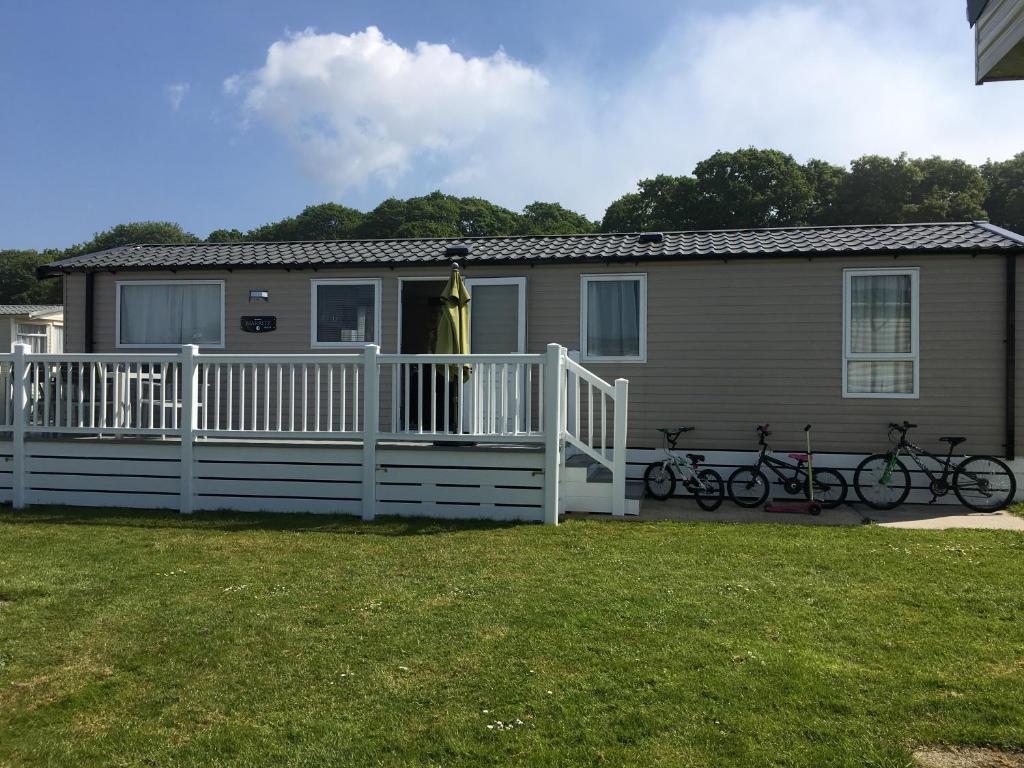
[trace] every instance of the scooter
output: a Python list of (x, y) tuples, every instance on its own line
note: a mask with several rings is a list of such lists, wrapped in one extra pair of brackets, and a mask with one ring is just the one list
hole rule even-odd
[(782, 502), (777, 502), (773, 497), (765, 504), (764, 511), (771, 513), (783, 513), (819, 515), (823, 508), (821, 502), (814, 499), (813, 464), (813, 455), (811, 449), (810, 435), (811, 425), (807, 424), (805, 428), (806, 444), (809, 499), (805, 501), (789, 500)]

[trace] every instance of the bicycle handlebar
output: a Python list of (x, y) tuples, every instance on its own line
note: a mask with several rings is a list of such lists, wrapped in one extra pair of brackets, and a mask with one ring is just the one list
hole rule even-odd
[(890, 430), (897, 430), (905, 433), (907, 431), (910, 429), (916, 428), (919, 426), (915, 424), (905, 421), (901, 424), (891, 423), (889, 425)]

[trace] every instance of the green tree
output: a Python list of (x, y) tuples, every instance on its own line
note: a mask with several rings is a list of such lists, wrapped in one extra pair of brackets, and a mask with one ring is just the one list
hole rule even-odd
[(985, 203), (988, 192), (988, 185), (978, 168), (958, 159), (947, 159), (934, 156), (929, 158), (912, 159), (911, 163), (920, 173), (920, 180), (913, 190), (903, 213), (903, 221), (954, 221), (977, 220), (985, 217)]
[(206, 239), (206, 243), (215, 243), (238, 242), (246, 239), (244, 234), (240, 230), (234, 229), (218, 229), (209, 233)]
[(64, 251), (64, 256), (100, 251), (131, 244), (156, 243), (191, 243), (200, 242), (199, 238), (185, 231), (177, 223), (161, 221), (145, 221), (120, 224), (95, 235), (92, 240), (69, 248)]
[(993, 223), (1018, 233), (1024, 233), (1024, 151), (1007, 160), (998, 162), (988, 161), (979, 169), (989, 186), (985, 207)]
[(35, 250), (0, 250), (0, 303), (13, 304), (62, 304), (62, 285), (59, 279), (38, 280), (36, 276), (37, 268), (60, 257), (59, 253), (52, 251), (39, 252)]
[(906, 207), (923, 180), (923, 171), (908, 159), (906, 153), (894, 158), (877, 155), (865, 155), (853, 161), (848, 175), (844, 178), (839, 195), (839, 223), (855, 224), (899, 223), (905, 221)]
[(334, 203), (325, 203), (306, 207), (300, 214), (258, 227), (247, 233), (244, 239), (254, 241), (335, 240), (353, 238), (365, 218), (365, 214), (355, 209)]
[(801, 167), (810, 191), (809, 209), (807, 219), (808, 223), (818, 225), (826, 225), (838, 223), (839, 215), (838, 209), (840, 190), (848, 173), (847, 169), (818, 159), (811, 159)]
[(515, 234), (520, 229), (520, 216), (514, 212), (481, 199), (471, 197), (461, 198), (444, 194), (438, 191), (424, 196), (400, 200), (393, 198), (384, 201), (365, 216), (356, 233), (357, 237), (370, 238), (418, 237), (459, 237), (503, 235)]
[(812, 201), (811, 188), (799, 164), (789, 155), (776, 150), (749, 148), (731, 152), (720, 151), (697, 164), (694, 171), (699, 195), (699, 208), (696, 220), (698, 228), (764, 227), (806, 224)]
[(694, 178), (686, 176), (659, 175), (652, 179), (642, 179), (637, 186), (637, 192), (624, 195), (609, 206), (601, 223), (600, 231), (611, 232), (668, 231), (690, 229), (699, 226), (696, 217), (700, 208), (700, 195), (697, 182)]
[(577, 234), (593, 232), (597, 230), (597, 224), (583, 215), (565, 208), (559, 204), (538, 201), (525, 206), (522, 212), (519, 233), (531, 235), (554, 234)]

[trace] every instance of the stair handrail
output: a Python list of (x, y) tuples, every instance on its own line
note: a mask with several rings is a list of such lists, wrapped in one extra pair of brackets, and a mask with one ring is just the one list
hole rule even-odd
[[(613, 514), (624, 514), (625, 506), (627, 415), (628, 411), (628, 380), (620, 377), (611, 384), (580, 364), (571, 353), (563, 353), (565, 377), (561, 389), (564, 417), (560, 427), (562, 439), (611, 471), (612, 476)], [(582, 436), (581, 430), (584, 401), (580, 394), (581, 383), (586, 385), (586, 441)], [(612, 416), (612, 438), (610, 456), (607, 435), (608, 408), (606, 400), (611, 400)], [(595, 425), (594, 393), (596, 389), (599, 395), (598, 421)], [(600, 439), (595, 447), (595, 438), (599, 433)]]

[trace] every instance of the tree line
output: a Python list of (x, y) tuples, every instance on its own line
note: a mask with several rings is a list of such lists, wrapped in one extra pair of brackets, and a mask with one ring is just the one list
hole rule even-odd
[(661, 175), (639, 181), (636, 190), (612, 201), (599, 223), (556, 203), (534, 202), (517, 212), (475, 197), (457, 197), (437, 192), (404, 200), (390, 198), (366, 213), (334, 202), (308, 206), (300, 214), (245, 231), (218, 228), (203, 239), (172, 222), (155, 221), (121, 224), (95, 235), (90, 241), (63, 249), (31, 250), (0, 250), (0, 303), (60, 303), (61, 295), (59, 280), (37, 281), (35, 267), (55, 260), (134, 243), (178, 243), (526, 235), (818, 225), (984, 220), (1024, 233), (1024, 151), (1005, 161), (974, 165), (952, 158), (866, 155), (844, 167), (814, 159), (802, 164), (786, 153), (770, 149), (747, 148), (729, 152), (719, 151), (697, 164), (691, 175)]

